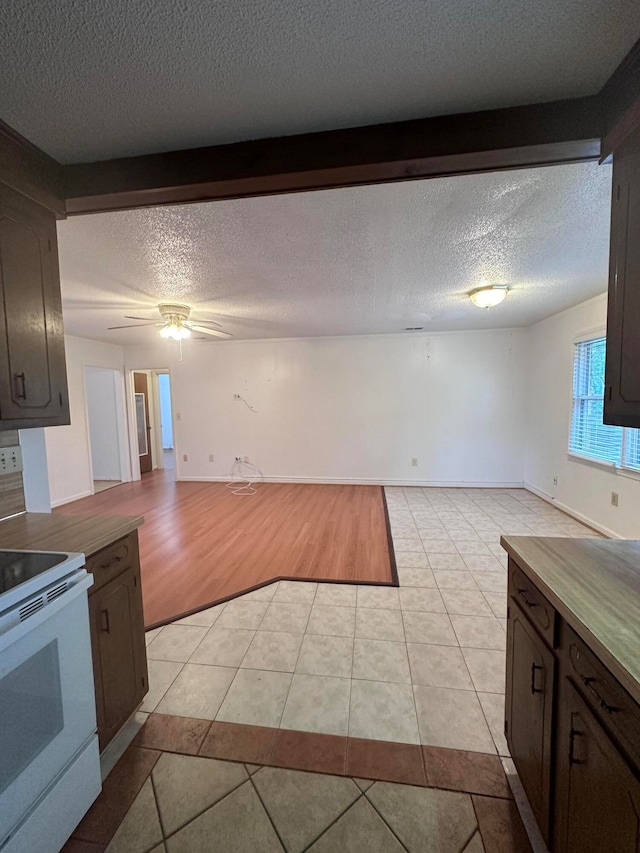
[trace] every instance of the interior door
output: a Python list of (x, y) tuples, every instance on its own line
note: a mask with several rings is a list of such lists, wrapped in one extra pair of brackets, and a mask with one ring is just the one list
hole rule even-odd
[(138, 448), (140, 467), (140, 473), (143, 474), (151, 471), (153, 466), (151, 440), (151, 428), (149, 414), (148, 381), (147, 374), (134, 372), (135, 411)]

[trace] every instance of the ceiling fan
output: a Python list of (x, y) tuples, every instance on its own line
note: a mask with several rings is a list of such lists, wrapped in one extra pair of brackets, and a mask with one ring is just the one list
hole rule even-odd
[[(233, 336), (229, 333), (222, 331), (220, 324), (214, 321), (204, 321), (190, 322), (189, 318), (191, 310), (189, 306), (181, 304), (162, 303), (157, 306), (162, 322), (151, 321), (141, 317), (125, 315), (125, 319), (141, 320), (145, 322), (112, 327), (107, 330), (116, 330), (146, 326), (158, 326), (160, 335), (165, 338), (180, 341), (190, 336), (192, 331), (226, 339)], [(207, 328), (207, 326), (214, 326), (219, 328)]]

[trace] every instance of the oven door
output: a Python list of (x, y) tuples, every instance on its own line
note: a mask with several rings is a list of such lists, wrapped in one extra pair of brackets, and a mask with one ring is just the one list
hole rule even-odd
[(93, 735), (96, 730), (96, 719), (88, 610), (87, 589), (93, 578), (88, 575), (65, 593), (1, 636), (0, 643), (0, 848), (11, 831), (24, 817), (37, 800)]

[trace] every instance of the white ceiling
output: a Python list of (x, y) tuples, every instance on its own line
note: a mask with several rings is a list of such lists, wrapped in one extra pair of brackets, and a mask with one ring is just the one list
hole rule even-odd
[[(402, 332), (408, 326), (422, 326), (428, 331), (526, 326), (607, 290), (607, 277), (611, 168), (590, 163), (488, 174), (75, 217), (58, 223), (65, 328), (69, 333), (126, 345), (153, 341), (158, 332), (152, 328), (108, 332), (106, 327), (126, 323), (125, 313), (159, 319), (154, 305), (165, 300), (192, 304), (196, 319), (215, 319), (239, 339)], [(512, 290), (503, 305), (488, 311), (475, 308), (465, 294), (483, 281), (508, 285)]]
[(599, 90), (640, 34), (637, 0), (353, 0), (81, 0), (49, 0), (45, 3), (3, 0), (0, 33), (0, 117), (40, 147), (65, 163), (497, 107), (591, 94)]

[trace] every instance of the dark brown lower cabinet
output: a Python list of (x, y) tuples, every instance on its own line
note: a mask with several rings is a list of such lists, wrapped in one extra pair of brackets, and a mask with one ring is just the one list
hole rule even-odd
[(557, 774), (556, 842), (553, 848), (561, 853), (636, 853), (640, 850), (640, 783), (614, 742), (585, 703), (571, 682), (566, 678), (559, 691), (559, 734)]
[(552, 718), (555, 671), (555, 660), (552, 654), (517, 604), (511, 599), (509, 606), (509, 615), (507, 645), (507, 678), (506, 735), (510, 751), (544, 839), (548, 844), (549, 834), (550, 790), (552, 755)]
[[(509, 749), (542, 834), (552, 853), (640, 853), (640, 707), (593, 652), (527, 577), (528, 588), (523, 600), (523, 568), (510, 559), (505, 718), (505, 730)], [(525, 601), (527, 612), (520, 605), (520, 599)]]
[(87, 560), (87, 569), (94, 574), (94, 585), (89, 592), (89, 607), (99, 743), (101, 752), (119, 731), (139, 705), (148, 690), (148, 682), (140, 576), (136, 532), (128, 537), (99, 552)]

